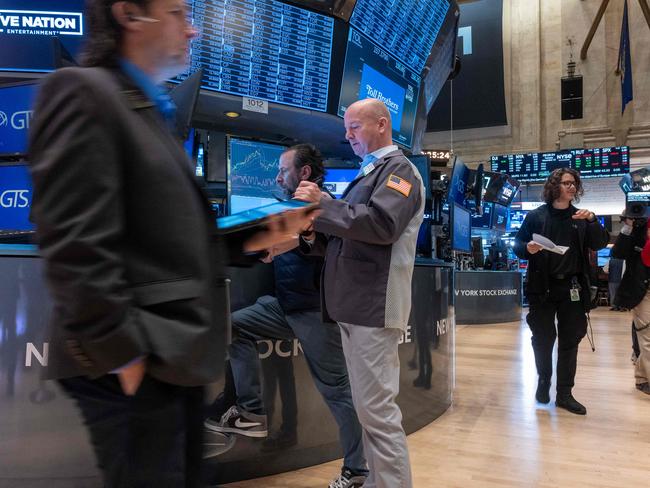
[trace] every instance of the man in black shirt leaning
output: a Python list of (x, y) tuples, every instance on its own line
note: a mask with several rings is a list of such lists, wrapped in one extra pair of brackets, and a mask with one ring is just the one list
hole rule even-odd
[[(571, 391), (574, 385), (578, 347), (587, 330), (586, 314), (590, 309), (590, 289), (588, 249), (597, 250), (606, 246), (610, 235), (599, 223), (593, 212), (572, 206), (584, 192), (578, 172), (568, 168), (561, 168), (552, 172), (544, 185), (543, 196), (545, 204), (527, 215), (516, 237), (514, 249), (516, 256), (529, 261), (527, 275), (526, 290), (530, 305), (527, 320), (532, 332), (532, 343), (538, 375), (536, 398), (540, 403), (549, 403), (552, 372), (552, 352), (556, 337), (558, 337), (557, 381), (556, 405), (578, 415), (586, 415), (586, 408), (573, 397)], [(547, 237), (557, 245), (569, 247), (564, 255), (548, 251), (532, 240), (534, 233)], [(555, 321), (557, 315), (557, 334)]]

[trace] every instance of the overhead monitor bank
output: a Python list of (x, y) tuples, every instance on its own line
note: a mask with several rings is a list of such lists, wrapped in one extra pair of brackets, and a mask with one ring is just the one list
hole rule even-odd
[[(191, 68), (181, 79), (200, 67), (205, 71), (201, 86), (207, 91), (266, 100), (274, 104), (273, 112), (291, 117), (293, 113), (281, 107), (293, 107), (340, 116), (356, 98), (375, 97), (386, 101), (395, 120), (394, 141), (406, 147), (419, 148), (420, 128), (423, 109), (418, 107), (423, 76), (427, 76), (425, 93), (428, 104), (439, 90), (432, 81), (431, 72), (443, 81), (451, 70), (450, 56), (444, 55), (455, 40), (458, 7), (454, 0), (402, 0), (398, 8), (389, 0), (363, 0), (340, 2), (292, 2), (276, 0), (188, 0), (193, 22), (200, 34), (191, 44)], [(87, 27), (84, 10), (84, 0), (3, 0), (0, 7), (0, 71), (48, 72), (78, 58)], [(338, 146), (337, 142), (320, 141), (335, 130), (322, 131), (317, 135), (303, 127), (284, 126), (281, 131), (274, 130), (270, 115), (254, 129), (270, 138), (277, 134), (326, 146), (331, 154)], [(233, 98), (216, 96), (208, 103), (204, 92), (206, 110), (221, 115), (220, 106), (227, 105), (232, 111)], [(331, 128), (340, 127), (340, 122), (332, 118)], [(414, 145), (414, 131), (418, 138)]]

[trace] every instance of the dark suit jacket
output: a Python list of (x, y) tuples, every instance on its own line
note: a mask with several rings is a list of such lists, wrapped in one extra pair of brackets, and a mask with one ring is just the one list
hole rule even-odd
[(179, 142), (173, 137), (158, 110), (123, 73), (100, 68), (66, 68), (46, 77), (36, 103), (29, 150), (34, 189), (32, 211), (37, 227), (37, 238), (45, 263), (46, 277), (54, 302), (51, 329), (48, 377), (55, 378), (79, 375), (101, 376), (141, 356), (148, 356), (148, 374), (168, 383), (191, 386), (213, 381), (222, 368), (225, 337), (225, 301), (219, 298), (217, 279), (221, 270), (219, 244), (211, 239), (214, 218), (192, 174), (189, 161)]

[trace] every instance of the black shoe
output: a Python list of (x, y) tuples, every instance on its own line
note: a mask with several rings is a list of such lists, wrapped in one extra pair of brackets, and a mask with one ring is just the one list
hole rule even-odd
[(538, 380), (538, 384), (535, 397), (538, 403), (547, 404), (550, 402), (550, 388), (551, 384), (550, 380), (540, 378)]
[(205, 428), (210, 431), (224, 433), (232, 433), (250, 437), (260, 438), (267, 437), (268, 433), (267, 428), (267, 419), (266, 415), (259, 415), (241, 410), (236, 406), (232, 406), (218, 421), (208, 418), (205, 422)]
[(587, 411), (585, 407), (581, 404), (573, 397), (571, 393), (566, 394), (556, 396), (556, 406), (563, 408), (567, 410), (572, 413), (579, 415), (586, 415)]
[(646, 394), (650, 395), (650, 384), (647, 382), (643, 382), (645, 383), (636, 384), (636, 389)]
[(264, 452), (270, 452), (279, 450), (283, 449), (287, 449), (297, 444), (297, 432), (293, 431), (291, 432), (278, 432), (262, 442), (261, 451)]

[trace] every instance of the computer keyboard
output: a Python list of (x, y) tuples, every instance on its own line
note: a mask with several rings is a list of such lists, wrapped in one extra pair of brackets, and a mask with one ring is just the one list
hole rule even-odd
[(31, 230), (4, 230), (0, 229), (0, 244), (30, 244), (34, 243), (34, 239), (35, 231)]

